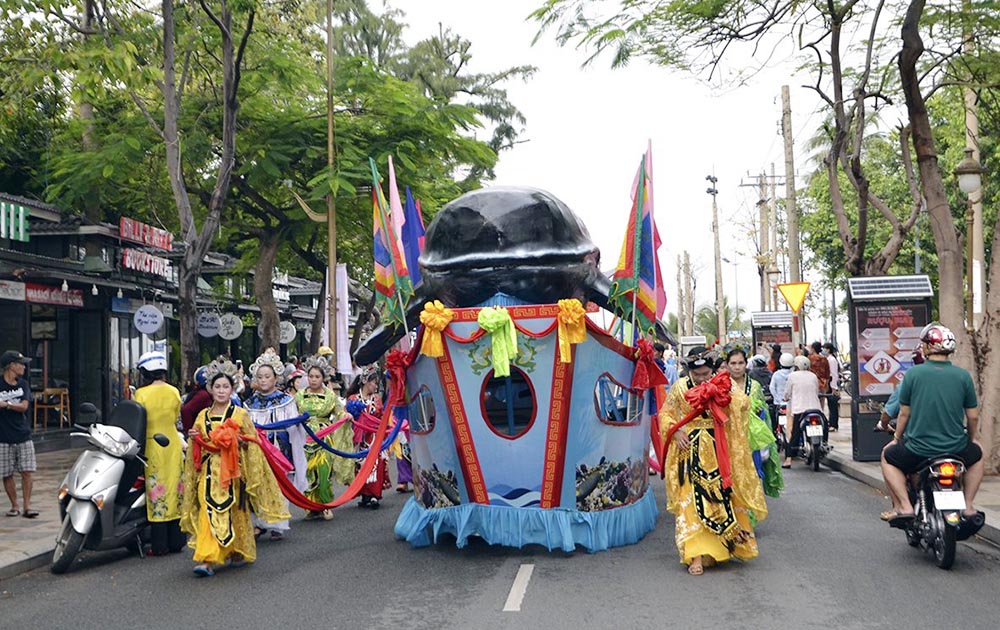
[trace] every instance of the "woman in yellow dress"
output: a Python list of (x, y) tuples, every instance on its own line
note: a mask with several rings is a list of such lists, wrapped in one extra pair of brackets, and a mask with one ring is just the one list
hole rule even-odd
[(212, 576), (216, 565), (241, 566), (256, 559), (256, 550), (250, 514), (251, 506), (255, 514), (268, 523), (287, 520), (290, 516), (274, 476), (257, 444), (257, 433), (246, 411), (234, 405), (230, 399), (234, 385), (233, 377), (221, 371), (210, 378), (209, 387), (213, 400), (211, 407), (199, 413), (192, 431), (184, 471), (184, 492), (181, 528), (192, 536), (187, 545), (194, 549), (195, 573), (200, 576)]
[(722, 409), (728, 418), (722, 430), (728, 449), (728, 468), (731, 485), (726, 487), (726, 461), (721, 467), (717, 447), (716, 422), (711, 411), (705, 411), (686, 424), (674, 429), (693, 409), (684, 394), (691, 389), (712, 379), (713, 366), (705, 348), (697, 347), (689, 352), (687, 377), (679, 379), (670, 390), (659, 416), (662, 438), (670, 437), (665, 466), (667, 485), (667, 508), (675, 517), (675, 539), (681, 562), (687, 565), (690, 575), (701, 575), (705, 568), (734, 557), (745, 561), (757, 557), (758, 551), (750, 519), (751, 509), (759, 523), (767, 517), (767, 509), (761, 484), (752, 460), (747, 431), (750, 400), (742, 391), (730, 392), (730, 383), (725, 383), (725, 394), (732, 396), (729, 404)]
[[(353, 452), (353, 424), (348, 420), (352, 417), (346, 413), (343, 402), (338, 395), (324, 384), (327, 377), (332, 376), (332, 369), (323, 357), (317, 356), (307, 360), (305, 366), (309, 385), (295, 394), (297, 410), (311, 414), (308, 422), (309, 428), (316, 434), (335, 422), (347, 419), (341, 426), (325, 436), (324, 443), (343, 452)], [(344, 485), (350, 484), (354, 477), (354, 460), (334, 455), (313, 441), (306, 443), (307, 470), (306, 475), (308, 487), (305, 493), (309, 499), (318, 503), (330, 503), (334, 497), (333, 484), (335, 480)], [(329, 521), (333, 515), (331, 509), (307, 513), (306, 519), (322, 518)]]
[[(153, 351), (142, 354), (137, 365), (145, 384), (134, 393), (133, 400), (146, 409), (146, 430), (144, 456), (146, 460), (145, 479), (147, 518), (150, 524), (151, 555), (160, 556), (181, 551), (184, 546), (184, 537), (180, 529), (182, 483), (181, 478), (184, 459), (183, 446), (176, 427), (180, 413), (181, 401), (179, 390), (166, 382), (167, 360), (163, 352)], [(155, 434), (162, 434), (170, 440), (167, 446), (161, 446), (152, 439)]]

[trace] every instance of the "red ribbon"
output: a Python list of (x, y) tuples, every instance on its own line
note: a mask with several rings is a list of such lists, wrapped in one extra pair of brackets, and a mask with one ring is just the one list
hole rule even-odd
[(389, 373), (389, 390), (386, 408), (390, 409), (395, 406), (405, 405), (406, 379), (406, 370), (410, 364), (410, 357), (405, 353), (398, 350), (394, 350), (387, 355), (386, 366)]
[(635, 355), (636, 363), (631, 384), (632, 389), (647, 390), (660, 385), (667, 385), (668, 382), (663, 372), (656, 363), (654, 357), (654, 349), (652, 343), (645, 339), (638, 339)]
[[(714, 421), (716, 455), (721, 476), (723, 489), (731, 488), (731, 465), (727, 440), (723, 425), (729, 420), (724, 408), (731, 403), (731, 380), (728, 372), (722, 371), (708, 381), (686, 391), (684, 397), (693, 410), (669, 429), (664, 443), (669, 447), (673, 434), (680, 428), (706, 411), (710, 412)], [(661, 470), (666, 470), (661, 459)], [(663, 458), (667, 455), (665, 448)]]

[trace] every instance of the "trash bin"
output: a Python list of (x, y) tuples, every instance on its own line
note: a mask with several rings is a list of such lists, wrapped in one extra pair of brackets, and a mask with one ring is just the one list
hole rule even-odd
[(882, 449), (892, 439), (892, 434), (885, 432), (875, 432), (874, 428), (880, 418), (880, 412), (860, 412), (852, 420), (852, 437), (853, 459), (862, 462), (879, 461)]

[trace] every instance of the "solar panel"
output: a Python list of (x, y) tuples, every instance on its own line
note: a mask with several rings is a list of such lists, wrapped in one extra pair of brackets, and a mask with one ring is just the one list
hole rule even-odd
[(933, 297), (934, 292), (928, 275), (910, 275), (908, 276), (892, 276), (858, 277), (848, 279), (848, 286), (851, 299), (855, 301), (861, 301), (895, 299), (912, 299)]
[(792, 326), (793, 318), (793, 313), (790, 311), (767, 311), (763, 312), (755, 312), (751, 313), (751, 325), (755, 327), (762, 326)]

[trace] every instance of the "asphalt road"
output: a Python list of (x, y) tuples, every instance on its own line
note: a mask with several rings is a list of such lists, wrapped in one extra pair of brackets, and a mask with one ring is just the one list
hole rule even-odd
[[(639, 544), (596, 554), (492, 548), (480, 542), (460, 551), (451, 543), (416, 550), (393, 538), (392, 526), (405, 497), (390, 491), (380, 511), (342, 507), (331, 522), (296, 522), (284, 542), (260, 542), (258, 563), (241, 569), (221, 570), (212, 579), (193, 578), (189, 553), (141, 560), (125, 552), (87, 553), (68, 575), (54, 577), (44, 568), (0, 583), (0, 629), (174, 628), (505, 628), (557, 630), (583, 628), (836, 628), (932, 628), (995, 629), (1000, 626), (1000, 552), (988, 546), (962, 544), (952, 571), (936, 569), (930, 557), (909, 547), (900, 531), (889, 529), (876, 519), (885, 502), (876, 492), (837, 473), (798, 468), (788, 476), (789, 491), (770, 503), (771, 517), (758, 528), (761, 556), (753, 562), (716, 568), (697, 578), (688, 576), (677, 560), (671, 515), (661, 514), (657, 529)], [(519, 611), (503, 611), (522, 565), (533, 565)], [(662, 483), (654, 485), (662, 507)]]

